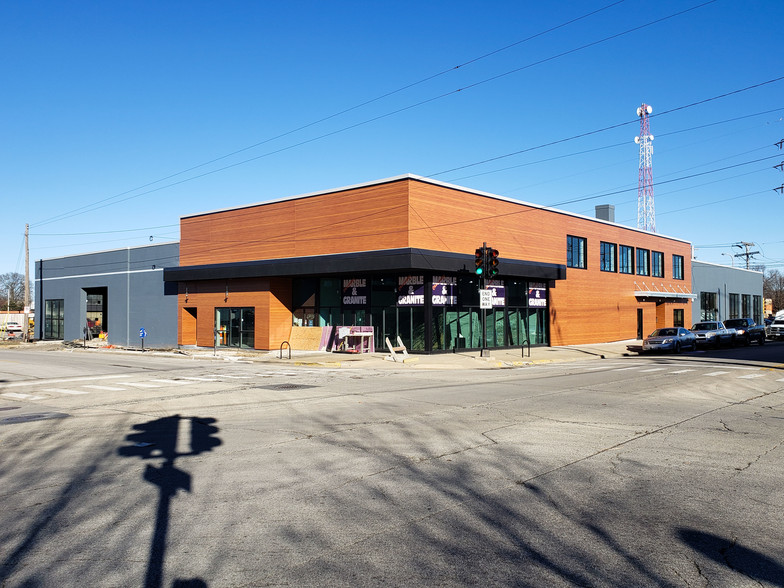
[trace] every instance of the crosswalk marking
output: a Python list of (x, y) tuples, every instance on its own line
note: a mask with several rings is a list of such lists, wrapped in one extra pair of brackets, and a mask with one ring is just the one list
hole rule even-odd
[(143, 388), (160, 388), (161, 386), (157, 384), (153, 384), (138, 382), (118, 382), (118, 384), (125, 386), (129, 386)]
[(764, 375), (762, 374), (747, 374), (749, 375), (738, 376), (738, 379), (751, 379), (761, 377)]
[(713, 377), (730, 373), (731, 372), (723, 371), (714, 371), (716, 372), (711, 372), (703, 374), (705, 376)]
[(691, 369), (681, 369), (683, 370), (678, 370), (670, 372), (672, 374), (677, 374), (690, 372), (695, 370)]
[(619, 368), (615, 370), (613, 371), (621, 371), (634, 370), (639, 369), (639, 366), (634, 366), (632, 367)]
[(658, 368), (652, 368), (648, 369), (640, 370), (640, 373), (654, 372), (667, 370), (669, 368), (660, 367)]
[(110, 386), (92, 385), (83, 385), (83, 387), (93, 389), (107, 391), (123, 391), (126, 389), (124, 388), (114, 387)]
[(181, 380), (163, 379), (153, 379), (150, 381), (155, 382), (169, 384), (180, 385), (184, 385), (189, 383), (190, 382)]
[(73, 395), (80, 395), (89, 393), (83, 390), (78, 390), (58, 388), (47, 388), (42, 390), (45, 392), (57, 393)]
[(210, 382), (215, 382), (220, 380), (218, 378), (210, 377), (202, 377), (186, 376), (182, 378), (184, 379), (193, 381)]
[(0, 396), (18, 400), (38, 400), (44, 398), (40, 396), (35, 396), (27, 394), (10, 392), (0, 394)]

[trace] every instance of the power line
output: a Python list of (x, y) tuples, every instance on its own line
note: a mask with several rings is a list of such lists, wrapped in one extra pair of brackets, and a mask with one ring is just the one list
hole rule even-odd
[[(326, 138), (400, 113), (482, 85), (530, 68), (638, 31), (714, 3), (719, 0), (709, 0), (700, 4), (598, 40), (485, 79), (474, 83), (359, 122), (318, 136), (253, 157), (156, 188), (149, 190), (117, 200), (120, 197), (161, 182), (231, 156), (275, 139), (265, 140), (253, 146), (239, 150), (233, 153), (193, 167), (167, 177), (81, 207), (34, 224), (31, 226), (39, 226), (66, 219), (81, 214), (94, 211), (110, 205), (116, 204), (223, 171)], [(502, 48), (472, 61), (475, 61), (504, 50)], [(600, 11), (599, 10), (561, 25), (565, 25)], [(431, 77), (436, 77), (457, 68), (452, 68)], [(362, 104), (344, 111), (354, 110)], [(297, 130), (288, 132), (280, 136), (285, 136)], [(619, 2), (604, 7), (605, 9), (619, 3)], [(320, 121), (301, 127), (306, 128)], [(106, 204), (110, 199), (115, 201)], [(386, 95), (398, 93), (394, 91)], [(543, 32), (533, 37), (540, 36)]]

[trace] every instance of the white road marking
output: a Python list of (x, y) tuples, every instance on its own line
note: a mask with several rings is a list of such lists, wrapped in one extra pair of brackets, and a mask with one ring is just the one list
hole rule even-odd
[(667, 370), (668, 368), (661, 367), (659, 368), (655, 368), (640, 370), (640, 373), (654, 372)]
[(215, 375), (222, 378), (239, 379), (244, 379), (251, 378), (254, 376), (244, 375), (229, 375), (222, 374), (218, 375)]
[(718, 371), (714, 372), (711, 372), (703, 374), (705, 376), (712, 377), (727, 374), (731, 372), (723, 371)]
[(150, 381), (155, 382), (167, 384), (182, 385), (188, 384), (191, 382), (179, 380), (165, 379), (153, 379)]
[(152, 384), (139, 382), (117, 382), (121, 385), (142, 388), (160, 388), (161, 386), (156, 384)]
[(678, 370), (670, 372), (672, 374), (677, 374), (690, 372), (695, 370), (691, 369), (681, 369), (683, 370)]
[(45, 392), (59, 393), (63, 394), (78, 395), (87, 394), (88, 391), (57, 388), (47, 388), (42, 390)]
[(639, 366), (635, 366), (631, 367), (619, 368), (613, 371), (618, 371), (635, 370), (639, 369)]
[(747, 374), (749, 375), (738, 376), (738, 379), (751, 379), (761, 377), (764, 375), (762, 374)]
[(208, 382), (212, 382), (221, 381), (217, 378), (211, 377), (192, 377), (184, 376), (183, 379), (194, 381)]
[(128, 378), (129, 374), (118, 374), (114, 375), (106, 375), (78, 377), (47, 379), (35, 379), (18, 382), (10, 382), (4, 385), (7, 387), (11, 387), (48, 385), (69, 384), (76, 382), (88, 381), (92, 382), (109, 379)]
[(27, 394), (9, 392), (7, 393), (0, 394), (0, 396), (20, 400), (37, 400), (45, 398), (40, 396), (35, 396)]
[(114, 387), (110, 386), (92, 385), (83, 385), (83, 387), (97, 390), (110, 391), (123, 391), (126, 389), (124, 388)]

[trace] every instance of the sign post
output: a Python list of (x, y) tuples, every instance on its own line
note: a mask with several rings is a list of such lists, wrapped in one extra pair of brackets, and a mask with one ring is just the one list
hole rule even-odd
[(141, 339), (141, 347), (142, 353), (144, 350), (144, 338), (147, 336), (146, 331), (144, 328), (140, 328), (139, 335)]

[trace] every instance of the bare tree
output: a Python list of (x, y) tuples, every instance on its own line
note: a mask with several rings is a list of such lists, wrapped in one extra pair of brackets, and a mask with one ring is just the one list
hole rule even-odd
[[(25, 277), (22, 273), (10, 272), (4, 274), (0, 274), (0, 309), (4, 310), (9, 307), (11, 310), (22, 311), (24, 308), (24, 287)], [(32, 284), (30, 284), (30, 290), (32, 293)]]
[(776, 270), (770, 270), (763, 275), (763, 296), (772, 300), (773, 309), (774, 313), (779, 310), (784, 309), (784, 274)]

